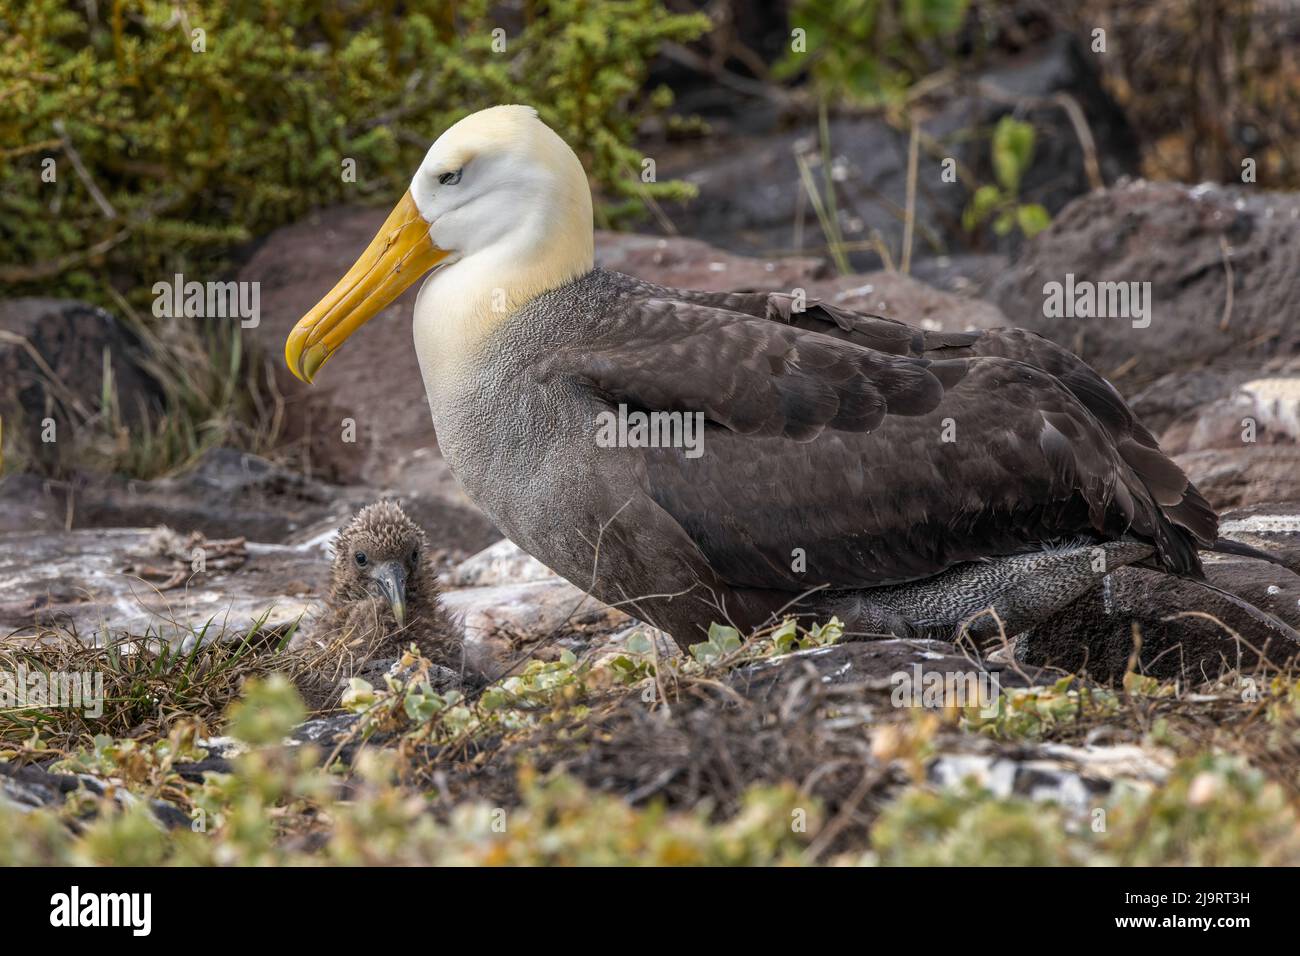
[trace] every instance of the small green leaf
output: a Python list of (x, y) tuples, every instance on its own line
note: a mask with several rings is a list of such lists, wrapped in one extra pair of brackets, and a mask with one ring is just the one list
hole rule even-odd
[(481, 706), (486, 710), (490, 711), (500, 709), (506, 707), (510, 701), (510, 695), (499, 687), (489, 687), (482, 695), (480, 699)]
[(1028, 238), (1032, 238), (1051, 225), (1051, 216), (1041, 204), (1027, 204), (1017, 207), (1017, 222), (1022, 233)]
[(773, 633), (772, 637), (775, 653), (780, 654), (788, 653), (795, 648), (799, 638), (797, 624), (793, 618), (786, 618), (780, 627)]
[(700, 663), (705, 664), (709, 663), (718, 656), (716, 646), (711, 642), (707, 641), (688, 646), (693, 657)]
[(972, 231), (984, 221), (989, 215), (1003, 200), (1002, 192), (995, 186), (986, 184), (977, 189), (970, 202), (963, 214), (963, 227), (968, 231)]
[(738, 631), (732, 627), (711, 623), (708, 634), (710, 641), (721, 646), (732, 644), (737, 647), (740, 645), (740, 636)]
[(648, 637), (643, 633), (639, 631), (628, 637), (624, 644), (624, 646), (627, 652), (634, 655), (648, 655), (652, 653), (653, 649), (652, 645)]
[(1005, 115), (998, 123), (993, 134), (992, 151), (992, 161), (996, 177), (1002, 188), (1012, 195), (1017, 193), (1023, 176), (1032, 162), (1035, 135), (1032, 125)]
[(808, 638), (810, 646), (829, 646), (840, 640), (844, 632), (844, 624), (834, 615), (825, 625), (814, 625), (809, 632)]

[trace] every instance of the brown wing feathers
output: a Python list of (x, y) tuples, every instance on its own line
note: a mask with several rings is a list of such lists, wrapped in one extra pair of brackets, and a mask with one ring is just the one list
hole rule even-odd
[[(752, 586), (787, 587), (799, 584), (780, 569), (793, 539), (808, 541), (830, 586), (865, 586), (935, 573), (955, 562), (1031, 548), (1075, 534), (1112, 538), (1130, 530), (1155, 542), (1161, 562), (1172, 571), (1198, 573), (1197, 540), (1214, 539), (1215, 516), (1110, 386), (1077, 358), (1042, 338), (1018, 331), (936, 333), (815, 303), (796, 313), (786, 295), (696, 293), (642, 285), (620, 302), (595, 340), (555, 358), (553, 371), (574, 376), (612, 401), (647, 410), (702, 411), (717, 430), (709, 454), (689, 463), (668, 449), (643, 454), (650, 494), (688, 532), (723, 575)], [(958, 445), (940, 443), (939, 430), (951, 418), (961, 433)]]
[(848, 432), (871, 431), (889, 414), (922, 415), (937, 407), (946, 386), (956, 383), (964, 372), (964, 363), (888, 355), (769, 322), (737, 322), (734, 313), (663, 299), (649, 299), (638, 303), (639, 342), (619, 333), (606, 342), (586, 342), (582, 352), (563, 356), (563, 367), (614, 398), (646, 409), (704, 412), (708, 419), (740, 434), (810, 441), (827, 429)]
[(1180, 569), (1199, 567), (1194, 546), (1211, 547), (1217, 542), (1217, 515), (1182, 470), (1160, 450), (1156, 439), (1134, 415), (1113, 386), (1072, 353), (1037, 333), (1018, 329), (998, 329), (963, 332), (940, 332), (918, 329), (889, 318), (855, 313), (815, 300), (808, 301), (802, 311), (794, 312), (795, 298), (781, 293), (692, 293), (702, 301), (719, 304), (747, 315), (761, 316), (893, 354), (934, 357), (949, 356), (998, 356), (1031, 364), (1060, 380), (1106, 430), (1122, 460), (1130, 467), (1161, 510), (1164, 518), (1191, 536), (1192, 542), (1179, 535), (1162, 535), (1160, 527), (1142, 531), (1167, 540), (1156, 542), (1177, 553), (1176, 563)]

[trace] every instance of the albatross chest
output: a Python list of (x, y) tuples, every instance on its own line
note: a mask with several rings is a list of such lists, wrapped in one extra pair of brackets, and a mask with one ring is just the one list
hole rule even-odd
[(604, 420), (605, 406), (571, 378), (547, 374), (547, 357), (566, 344), (543, 339), (540, 328), (530, 326), (516, 315), (483, 344), (474, 362), (453, 379), (428, 383), (429, 401), (442, 454), (468, 496), (507, 537), (570, 580), (590, 584), (594, 542), (608, 523), (630, 499), (644, 496), (630, 458), (612, 455), (598, 443), (610, 424)]

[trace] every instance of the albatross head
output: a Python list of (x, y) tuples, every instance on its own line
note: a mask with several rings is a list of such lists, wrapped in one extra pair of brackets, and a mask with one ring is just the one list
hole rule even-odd
[(308, 382), (350, 335), (431, 269), (436, 269), (436, 295), (423, 291), (417, 309), (417, 328), (422, 323), (455, 323), (461, 335), (472, 334), (539, 294), (590, 271), (593, 261), (592, 205), (588, 184), (581, 164), (567, 144), (538, 118), (531, 106), (497, 106), (467, 116), (446, 130), (430, 148), (408, 189), (361, 257), (338, 283), (292, 330), (286, 342), (286, 362), (295, 375)]

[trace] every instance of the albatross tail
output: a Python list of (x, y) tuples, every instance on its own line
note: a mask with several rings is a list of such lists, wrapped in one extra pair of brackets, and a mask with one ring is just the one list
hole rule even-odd
[(1208, 550), (1213, 552), (1263, 560), (1284, 567), (1289, 567), (1282, 559), (1270, 553), (1238, 541), (1219, 536)]

